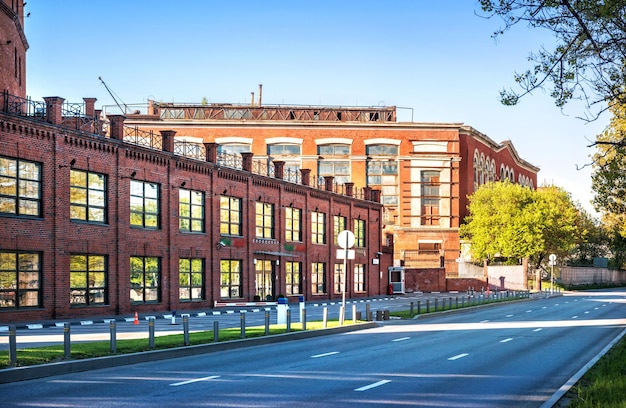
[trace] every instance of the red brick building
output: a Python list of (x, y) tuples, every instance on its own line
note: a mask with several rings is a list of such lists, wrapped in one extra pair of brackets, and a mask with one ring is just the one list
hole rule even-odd
[(21, 0), (0, 0), (0, 62), (0, 90), (7, 90), (10, 94), (20, 96), (24, 98), (26, 95), (26, 52), (29, 47), (24, 31), (24, 2)]
[(497, 143), (471, 127), (460, 123), (431, 123), (397, 122), (396, 107), (291, 106), (263, 104), (261, 97), (247, 105), (162, 103), (152, 101), (128, 116), (126, 123), (139, 129), (155, 132), (165, 129), (174, 129), (178, 141), (216, 143), (222, 151), (233, 153), (252, 152), (259, 159), (284, 161), (287, 169), (296, 172), (302, 169), (310, 169), (313, 180), (324, 183), (327, 177), (333, 177), (334, 191), (342, 191), (346, 182), (359, 188), (368, 187), (381, 190), (381, 202), (384, 206), (383, 229), (385, 243), (394, 248), (394, 266), (419, 270), (432, 276), (425, 282), (407, 284), (407, 288), (418, 286), (425, 289), (446, 290), (446, 277), (456, 277), (460, 258), (459, 227), (467, 213), (468, 196), (482, 183), (506, 179), (535, 188), (539, 169), (519, 157), (511, 142)]
[(29, 115), (31, 101), (4, 93), (0, 99), (0, 105), (14, 108), (0, 112), (0, 223), (3, 233), (0, 239), (0, 318), (4, 321), (208, 308), (218, 302), (269, 301), (283, 295), (297, 301), (301, 295), (307, 300), (342, 298), (343, 260), (338, 257), (336, 235), (345, 228), (355, 232), (354, 258), (347, 262), (346, 296), (363, 297), (386, 293), (386, 278), (380, 274), (381, 234), (382, 207), (377, 190), (349, 188), (344, 195), (310, 186), (306, 170), (298, 183), (283, 180), (281, 162), (259, 164), (250, 153), (242, 158), (218, 154), (216, 144), (205, 144), (203, 158), (182, 157), (173, 131), (162, 131), (131, 142), (124, 141), (124, 116), (110, 117), (106, 125), (97, 119), (93, 98), (81, 104), (66, 104), (62, 98), (46, 98), (44, 115)]

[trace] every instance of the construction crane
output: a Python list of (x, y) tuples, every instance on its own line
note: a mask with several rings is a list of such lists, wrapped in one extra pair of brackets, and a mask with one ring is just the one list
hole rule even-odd
[[(128, 106), (122, 101), (121, 100), (107, 85), (101, 77), (97, 78), (99, 79), (106, 89), (115, 102), (119, 109), (125, 114), (127, 113)], [(124, 109), (120, 104), (120, 102), (124, 105)], [(119, 103), (117, 99), (120, 99)]]

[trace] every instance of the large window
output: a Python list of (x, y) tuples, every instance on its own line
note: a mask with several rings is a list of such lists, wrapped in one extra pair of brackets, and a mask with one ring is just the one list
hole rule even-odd
[(334, 161), (324, 160), (319, 162), (318, 167), (318, 173), (320, 177), (330, 176), (334, 177), (334, 182), (338, 184), (345, 184), (346, 182), (350, 182), (350, 161)]
[(221, 260), (220, 265), (220, 294), (221, 298), (242, 298), (242, 264), (241, 260)]
[(344, 274), (343, 272), (344, 268), (344, 264), (342, 263), (336, 263), (334, 266), (334, 293), (338, 294), (343, 292), (343, 285), (342, 285)]
[(204, 260), (197, 258), (179, 258), (179, 299), (182, 301), (191, 301), (204, 299)]
[(226, 235), (242, 236), (242, 201), (240, 198), (221, 196), (220, 199), (220, 234)]
[(16, 159), (0, 157), (0, 213), (23, 216), (41, 217), (41, 165), (38, 163)]
[(339, 233), (346, 229), (347, 218), (342, 216), (333, 216), (333, 241), (334, 245), (339, 245), (337, 238)]
[(288, 155), (292, 156), (297, 155), (301, 155), (301, 144), (269, 144), (267, 148), (268, 155), (278, 156), (279, 155)]
[(311, 212), (311, 231), (312, 233), (311, 238), (311, 242), (315, 244), (326, 244), (326, 235), (325, 214), (318, 212)]
[(224, 154), (235, 155), (239, 155), (244, 152), (246, 153), (251, 151), (251, 144), (228, 143), (226, 144), (222, 144), (218, 146), (218, 153)]
[(85, 171), (75, 170), (70, 170), (70, 219), (91, 222), (106, 223), (106, 176), (102, 174)]
[(312, 264), (311, 281), (311, 290), (312, 294), (317, 295), (326, 293), (326, 263), (317, 262)]
[(334, 156), (341, 155), (350, 155), (350, 144), (328, 144), (324, 145), (318, 145), (318, 155), (330, 155)]
[(287, 295), (294, 295), (302, 293), (301, 288), (302, 281), (301, 280), (301, 262), (290, 262), (286, 262), (285, 266), (286, 292)]
[(297, 208), (287, 207), (285, 210), (285, 237), (286, 241), (294, 242), (298, 242), (302, 241), (302, 224), (301, 220), (302, 214), (302, 210)]
[(130, 225), (151, 229), (159, 229), (160, 210), (159, 189), (159, 184), (131, 180), (130, 203)]
[(179, 227), (180, 231), (189, 232), (204, 232), (204, 192), (194, 191), (180, 188), (179, 191)]
[(381, 190), (381, 204), (390, 205), (398, 205), (399, 198), (398, 189), (398, 164), (397, 159), (399, 147), (397, 145), (385, 144), (376, 144), (366, 146), (366, 152), (368, 159), (366, 171), (367, 175), (367, 186)]
[(41, 307), (42, 290), (41, 283), (41, 266), (39, 253), (0, 251), (0, 309), (9, 308), (14, 309), (27, 308), (31, 307), (36, 308)]
[(353, 221), (354, 234), (355, 238), (355, 242), (354, 247), (364, 248), (366, 245), (366, 225), (365, 220), (355, 219)]
[(108, 303), (107, 266), (107, 259), (105, 255), (85, 254), (75, 254), (70, 256), (70, 304), (73, 306), (103, 305)]
[(274, 208), (273, 204), (268, 203), (256, 202), (256, 238), (273, 239), (274, 237)]
[(155, 257), (130, 257), (130, 302), (136, 304), (141, 303), (156, 303), (160, 302), (161, 290), (161, 271), (160, 260)]
[(422, 204), (421, 225), (439, 225), (439, 214), (440, 192), (439, 171), (422, 171), (421, 176), (421, 195)]
[(366, 154), (372, 156), (376, 155), (385, 156), (397, 156), (399, 151), (399, 146), (390, 144), (374, 144), (366, 146)]
[(338, 184), (343, 184), (350, 181), (350, 163), (349, 159), (350, 151), (350, 144), (327, 144), (318, 146), (318, 154), (320, 157), (318, 164), (318, 174), (321, 178), (325, 176), (334, 176), (334, 182)]
[(354, 291), (357, 292), (364, 292), (366, 291), (365, 284), (365, 265), (363, 264), (355, 264), (354, 267)]

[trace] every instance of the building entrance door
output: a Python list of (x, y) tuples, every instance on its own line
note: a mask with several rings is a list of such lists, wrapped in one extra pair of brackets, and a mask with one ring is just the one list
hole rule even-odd
[(391, 287), (393, 293), (405, 293), (405, 272), (404, 267), (389, 267), (389, 283)]
[(256, 295), (263, 301), (274, 300), (275, 296), (274, 290), (273, 279), (274, 274), (273, 271), (273, 262), (269, 260), (257, 260), (255, 267), (256, 273)]

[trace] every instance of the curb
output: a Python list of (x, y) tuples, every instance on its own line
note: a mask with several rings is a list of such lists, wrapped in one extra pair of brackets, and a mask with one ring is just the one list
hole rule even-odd
[(9, 368), (0, 370), (0, 384), (22, 381), (105, 368), (116, 367), (133, 364), (211, 353), (242, 348), (318, 337), (326, 335), (345, 333), (378, 327), (377, 322), (366, 322), (333, 328), (288, 333), (252, 338), (189, 346), (127, 354), (108, 356), (78, 360), (71, 360), (39, 365)]

